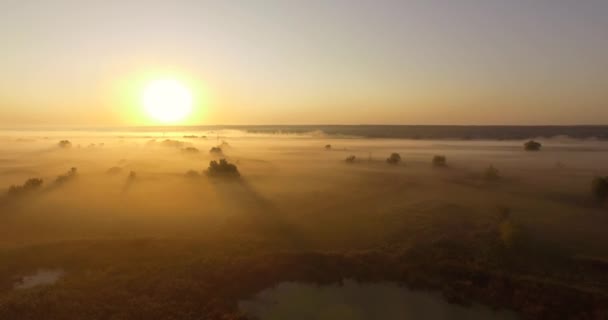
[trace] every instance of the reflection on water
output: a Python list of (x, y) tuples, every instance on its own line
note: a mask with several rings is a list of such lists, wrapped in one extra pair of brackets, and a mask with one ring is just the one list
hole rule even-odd
[(26, 289), (42, 285), (50, 285), (55, 283), (60, 278), (64, 275), (64, 271), (60, 269), (55, 270), (38, 270), (35, 274), (27, 276), (22, 277), (21, 280), (14, 285), (14, 289)]
[(271, 320), (288, 319), (292, 320), (305, 319), (331, 320), (335, 319), (348, 320), (362, 320), (381, 319), (385, 320), (422, 319), (452, 319), (456, 320), (465, 319), (518, 319), (514, 313), (506, 311), (495, 311), (487, 307), (476, 305), (468, 307), (447, 303), (440, 294), (410, 290), (392, 283), (376, 283), (370, 284), (351, 281), (345, 281), (343, 285), (334, 285), (320, 286), (309, 284), (286, 282), (261, 292), (251, 299), (239, 302), (239, 308), (244, 312), (261, 320)]

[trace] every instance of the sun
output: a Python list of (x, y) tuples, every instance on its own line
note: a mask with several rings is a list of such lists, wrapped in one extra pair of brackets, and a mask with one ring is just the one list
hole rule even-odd
[(143, 91), (142, 98), (143, 105), (148, 115), (160, 122), (167, 123), (173, 123), (185, 119), (192, 111), (192, 93), (188, 88), (175, 79), (157, 79), (147, 84)]

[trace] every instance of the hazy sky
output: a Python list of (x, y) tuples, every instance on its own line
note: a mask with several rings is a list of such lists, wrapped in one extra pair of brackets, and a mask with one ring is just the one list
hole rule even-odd
[(129, 125), (152, 124), (142, 116), (140, 98), (143, 84), (157, 77), (174, 77), (187, 84), (195, 93), (196, 112), (186, 124), (331, 124), (608, 124), (608, 0), (468, 0), (374, 1), (370, 0), (282, 1), (258, 0), (238, 1), (120, 1), (0, 0), (0, 126), (39, 125)]

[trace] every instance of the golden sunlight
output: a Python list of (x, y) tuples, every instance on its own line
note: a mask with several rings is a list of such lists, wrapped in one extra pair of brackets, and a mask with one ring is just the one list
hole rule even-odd
[(185, 86), (174, 79), (159, 79), (151, 82), (146, 86), (143, 92), (142, 99), (143, 105), (148, 115), (157, 120), (164, 123), (172, 123), (185, 119), (192, 111), (192, 92)]

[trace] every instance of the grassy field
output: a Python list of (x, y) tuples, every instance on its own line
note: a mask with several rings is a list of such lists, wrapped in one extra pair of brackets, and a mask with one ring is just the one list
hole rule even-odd
[[(444, 141), (335, 138), (299, 135), (225, 135), (221, 154), (208, 152), (222, 139), (155, 135), (145, 136), (51, 133), (28, 136), (6, 135), (0, 138), (0, 181), (6, 187), (22, 184), (31, 177), (45, 180), (41, 187), (0, 198), (0, 319), (242, 319), (237, 302), (281, 281), (296, 280), (330, 284), (348, 278), (364, 281), (396, 281), (414, 288), (440, 290), (449, 301), (464, 304), (479, 302), (495, 307), (513, 309), (526, 318), (545, 318), (608, 319), (608, 210), (593, 199), (590, 190), (592, 177), (608, 174), (608, 143), (591, 141), (546, 140), (540, 152), (525, 152), (522, 141)], [(54, 284), (21, 290), (13, 289), (20, 279), (41, 269), (61, 269), (65, 275)], [(224, 158), (238, 167), (240, 178), (206, 176), (209, 161)], [(431, 166), (433, 155), (446, 155), (447, 167)], [(399, 153), (403, 161), (391, 166), (385, 160), (393, 152)], [(491, 165), (498, 170), (498, 179), (488, 179), (486, 169)], [(58, 182), (55, 178), (75, 167), (78, 173)], [(58, 147), (58, 141), (69, 139), (72, 147)], [(351, 164), (343, 161), (353, 154), (356, 158)]]

